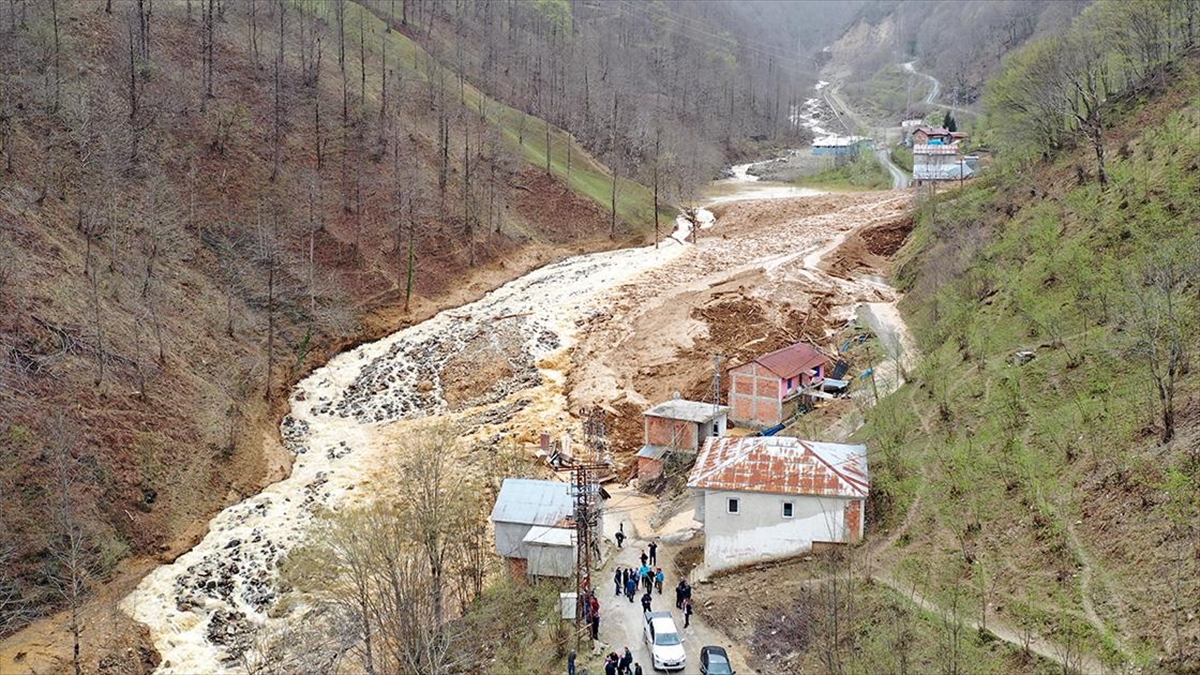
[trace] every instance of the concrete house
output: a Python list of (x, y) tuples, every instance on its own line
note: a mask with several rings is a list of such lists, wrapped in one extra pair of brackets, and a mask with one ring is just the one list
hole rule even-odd
[(863, 537), (865, 501), (870, 487), (865, 446), (816, 442), (787, 437), (728, 437), (708, 439), (690, 475), (688, 486), (696, 494), (696, 519), (703, 523), (705, 535), (704, 570), (711, 572), (803, 553), (816, 547), (856, 542)]
[(830, 362), (822, 353), (807, 344), (798, 343), (762, 356), (730, 369), (728, 400), (732, 409), (730, 419), (740, 426), (762, 428), (774, 426), (796, 414), (806, 388), (818, 386), (823, 380)]
[(974, 174), (977, 164), (975, 157), (968, 157), (960, 154), (958, 144), (933, 143), (915, 144), (913, 148), (913, 180), (918, 186), (937, 181), (965, 180)]
[(571, 484), (556, 481), (509, 478), (504, 480), (491, 515), (495, 533), (496, 549), (509, 565), (510, 571), (514, 576), (539, 577), (571, 577), (575, 567), (574, 501)]
[(638, 454), (638, 475), (640, 480), (650, 480), (662, 474), (665, 457), (671, 452), (681, 452), (696, 453), (706, 438), (716, 436), (723, 436), (726, 430), (729, 407), (680, 399), (673, 399), (655, 406), (644, 412), (644, 444)]

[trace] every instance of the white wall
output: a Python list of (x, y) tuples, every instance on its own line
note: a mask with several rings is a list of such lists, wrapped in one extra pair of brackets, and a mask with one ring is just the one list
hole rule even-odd
[(575, 546), (539, 545), (527, 545), (527, 574), (531, 577), (556, 577), (565, 578), (570, 577), (574, 574), (575, 564)]
[[(845, 511), (851, 500), (840, 498), (771, 494), (752, 492), (704, 491), (701, 497), (705, 537), (705, 568), (709, 572), (766, 560), (791, 556), (811, 549), (813, 542), (839, 542), (848, 540), (845, 524)], [(727, 500), (732, 497), (739, 499), (740, 513), (728, 514)], [(783, 503), (793, 502), (793, 518), (783, 518)]]
[(494, 522), (496, 550), (502, 557), (527, 558), (527, 547), (523, 542), (524, 538), (529, 532), (532, 526), (528, 524), (501, 522)]

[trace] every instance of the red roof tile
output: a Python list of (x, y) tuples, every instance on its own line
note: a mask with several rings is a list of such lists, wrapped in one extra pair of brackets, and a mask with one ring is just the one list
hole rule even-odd
[(745, 491), (784, 494), (848, 497), (863, 497), (867, 495), (869, 484), (865, 446), (806, 441), (790, 437), (723, 437), (708, 439), (699, 455), (689, 478), (688, 487), (697, 489)]
[(756, 362), (782, 378), (789, 378), (812, 369), (818, 365), (827, 361), (826, 357), (811, 346), (801, 343), (788, 346), (757, 358)]

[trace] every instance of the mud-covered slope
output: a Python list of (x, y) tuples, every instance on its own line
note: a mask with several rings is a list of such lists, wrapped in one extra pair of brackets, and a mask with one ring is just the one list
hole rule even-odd
[[(287, 386), (339, 348), (470, 299), (532, 267), (584, 248), (611, 247), (609, 218), (597, 202), (533, 165), (493, 117), (507, 109), (464, 99), (436, 62), (371, 15), (347, 5), (344, 65), (339, 63), (338, 26), (323, 3), (142, 3), (59, 0), (54, 3), (7, 3), (0, 11), (0, 291), (0, 580), (0, 637), (71, 602), (58, 583), (73, 562), (84, 568), (85, 595), (109, 604), (92, 615), (110, 616), (112, 594), (91, 591), (114, 579), (142, 573), (152, 557), (172, 558), (194, 543), (209, 515), (289, 471), (277, 429)], [(84, 662), (126, 657), (116, 615), (87, 624)], [(5, 643), (5, 657), (25, 654), (25, 667), (43, 668), (34, 652), (70, 651), (70, 635), (47, 628), (28, 640)], [(574, 147), (575, 177), (603, 177), (604, 167)], [(628, 214), (648, 212), (645, 189), (622, 187)], [(616, 242), (639, 237), (640, 223), (621, 218)], [(558, 153), (566, 136), (552, 128)]]

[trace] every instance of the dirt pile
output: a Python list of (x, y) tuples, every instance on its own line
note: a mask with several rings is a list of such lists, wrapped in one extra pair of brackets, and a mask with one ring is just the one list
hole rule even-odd
[(710, 400), (714, 355), (724, 355), (723, 369), (801, 340), (833, 353), (832, 335), (853, 313), (858, 303), (890, 300), (889, 289), (856, 278), (886, 271), (883, 257), (865, 257), (852, 278), (844, 278), (827, 273), (824, 261), (862, 231), (878, 229), (888, 234), (870, 235), (875, 250), (884, 251), (895, 236), (910, 198), (902, 193), (870, 193), (725, 203), (714, 208), (718, 227), (707, 231), (688, 254), (646, 274), (641, 283), (621, 289), (611, 301), (609, 312), (586, 325), (574, 355), (568, 386), (574, 407), (600, 403), (633, 418), (611, 422), (617, 455), (627, 462), (642, 443), (640, 412), (678, 392), (691, 399)]
[(824, 260), (823, 268), (830, 274), (847, 279), (864, 274), (886, 274), (890, 269), (889, 259), (903, 244), (913, 226), (912, 216), (904, 215), (892, 221), (858, 231), (848, 236), (844, 242)]

